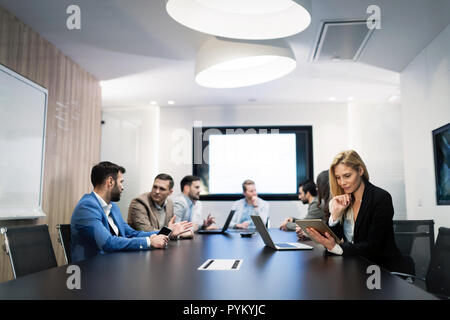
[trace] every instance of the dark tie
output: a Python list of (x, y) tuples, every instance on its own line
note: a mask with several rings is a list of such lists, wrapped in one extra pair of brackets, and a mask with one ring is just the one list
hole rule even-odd
[[(109, 222), (108, 220), (108, 224), (111, 234), (114, 236), (120, 236), (120, 231), (118, 227), (117, 227), (118, 233), (119, 234), (116, 234), (113, 228), (112, 228), (110, 223)], [(110, 212), (110, 215), (112, 219), (113, 220), (115, 225), (117, 226), (118, 225), (117, 224), (114, 218), (111, 214)]]
[(117, 236), (117, 235), (109, 223), (108, 223), (110, 231), (113, 236)]

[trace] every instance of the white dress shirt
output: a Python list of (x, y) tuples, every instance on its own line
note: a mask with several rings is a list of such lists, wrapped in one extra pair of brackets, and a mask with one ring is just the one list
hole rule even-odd
[[(103, 210), (106, 216), (107, 216), (108, 222), (110, 226), (113, 230), (114, 231), (116, 236), (120, 235), (119, 234), (119, 231), (110, 213), (111, 213), (112, 204), (107, 204), (101, 196), (94, 192), (94, 194), (97, 198), (102, 207)], [(150, 237), (146, 237), (146, 239), (148, 247), (152, 246), (151, 245), (151, 242)]]
[[(348, 242), (353, 243), (354, 231), (354, 218), (353, 220), (354, 215), (352, 207), (350, 207), (344, 214), (343, 231), (346, 238)], [(332, 249), (328, 251), (338, 255), (342, 255), (343, 251), (342, 247), (338, 244), (336, 244)], [(340, 219), (333, 221), (333, 219), (332, 215), (330, 215), (328, 223), (330, 227), (332, 227), (338, 224)], [(329, 209), (330, 207), (330, 213), (332, 210), (332, 203), (330, 200)]]
[(269, 217), (269, 203), (266, 201), (258, 197), (257, 200), (258, 207), (256, 208), (251, 204), (247, 204), (246, 198), (243, 198), (234, 202), (232, 206), (231, 210), (235, 210), (235, 213), (231, 222), (228, 228), (235, 228), (237, 223), (238, 224), (246, 221), (250, 222), (248, 228), (256, 228), (250, 216), (251, 215), (259, 215), (264, 223), (265, 224)]
[(94, 193), (101, 205), (104, 212), (107, 217), (109, 224), (115, 233), (116, 236), (118, 236), (119, 232), (118, 227), (116, 226), (114, 221), (111, 215), (110, 214), (112, 206), (112, 204), (107, 204), (102, 197), (101, 197), (96, 193), (94, 191)]
[(183, 221), (187, 221), (192, 222), (198, 225), (200, 229), (203, 227), (203, 222), (204, 222), (202, 210), (202, 206), (201, 201), (197, 200), (195, 203), (187, 196), (183, 194), (179, 194), (179, 195), (172, 197), (173, 202), (174, 206), (174, 214), (176, 217), (176, 223)]

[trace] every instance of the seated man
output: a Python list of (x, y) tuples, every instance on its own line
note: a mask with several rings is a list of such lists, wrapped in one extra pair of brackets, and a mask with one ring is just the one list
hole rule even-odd
[(180, 185), (182, 193), (179, 195), (173, 198), (174, 206), (174, 213), (176, 217), (176, 222), (185, 221), (193, 222), (193, 231), (195, 232), (199, 229), (217, 229), (214, 218), (209, 214), (207, 218), (203, 220), (202, 213), (201, 202), (199, 201), (200, 193), (200, 179), (195, 176), (189, 175), (182, 178)]
[[(168, 242), (168, 237), (163, 235), (156, 235), (157, 231), (145, 232), (140, 232), (133, 229), (125, 223), (116, 202), (120, 200), (120, 197), (123, 190), (123, 174), (126, 172), (124, 168), (110, 162), (101, 162), (92, 168), (91, 177), (91, 181), (94, 187), (94, 191), (83, 196), (76, 206), (71, 219), (71, 244), (72, 260), (75, 262), (109, 252), (119, 251), (148, 250), (152, 248), (164, 248)], [(179, 233), (185, 230), (178, 230)]]
[(231, 210), (236, 210), (232, 220), (230, 224), (230, 228), (243, 229), (256, 228), (250, 216), (251, 215), (259, 215), (263, 222), (267, 223), (269, 216), (269, 204), (265, 201), (257, 196), (255, 184), (252, 180), (245, 180), (242, 185), (245, 198), (235, 201), (233, 205)]
[[(300, 201), (304, 204), (308, 204), (308, 208), (306, 216), (302, 219), (324, 219), (325, 215), (324, 211), (319, 207), (319, 203), (317, 197), (317, 190), (316, 185), (313, 181), (307, 180), (299, 184), (299, 192), (298, 197)], [(288, 217), (282, 224), (279, 228), (285, 231), (296, 231), (296, 225), (295, 221), (299, 219), (292, 217)]]
[[(173, 201), (167, 197), (173, 193), (174, 181), (170, 175), (168, 175), (163, 173), (156, 176), (151, 192), (144, 193), (131, 201), (128, 212), (128, 224), (137, 231), (155, 231), (160, 229), (164, 226), (168, 227), (173, 230), (177, 228), (175, 221), (175, 217), (173, 209)], [(193, 234), (191, 228), (193, 224), (190, 222), (185, 221), (180, 223), (185, 230), (185, 232), (178, 235), (178, 238), (192, 238)]]

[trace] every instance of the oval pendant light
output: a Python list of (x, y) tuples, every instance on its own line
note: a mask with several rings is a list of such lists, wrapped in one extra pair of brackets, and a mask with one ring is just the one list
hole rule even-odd
[(308, 27), (311, 21), (311, 16), (307, 9), (310, 8), (310, 0), (168, 0), (166, 6), (166, 10), (171, 17), (179, 23), (197, 31), (217, 36), (237, 39), (256, 40), (261, 40), (283, 38), (299, 33)]
[(283, 40), (256, 41), (234, 40), (212, 37), (203, 44), (197, 55), (196, 66), (196, 75), (195, 79), (198, 84), (205, 87), (214, 88), (233, 88), (254, 85), (277, 79), (286, 75), (294, 70), (296, 66), (296, 62), (294, 54), (291, 48), (287, 42)]

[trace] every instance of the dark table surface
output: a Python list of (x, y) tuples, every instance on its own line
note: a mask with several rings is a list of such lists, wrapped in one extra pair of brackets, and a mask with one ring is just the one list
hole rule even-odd
[[(264, 246), (261, 237), (257, 233), (251, 238), (242, 238), (237, 232), (224, 235), (196, 235), (194, 240), (171, 241), (167, 249), (138, 252), (121, 252), (102, 255), (77, 263), (81, 270), (81, 290), (69, 290), (66, 283), (69, 276), (66, 265), (26, 276), (0, 284), (0, 299), (138, 299), (225, 300), (248, 299), (252, 300), (327, 299), (435, 299), (432, 295), (381, 269), (381, 289), (368, 290), (367, 279), (372, 275), (367, 273), (367, 267), (372, 263), (359, 257), (324, 256), (324, 248), (309, 241), (304, 242), (314, 246), (314, 250), (296, 251), (275, 251)], [(208, 259), (243, 259), (240, 271), (200, 271), (196, 269)], [(295, 233), (271, 229), (270, 232), (275, 242), (296, 242), (297, 238)]]

